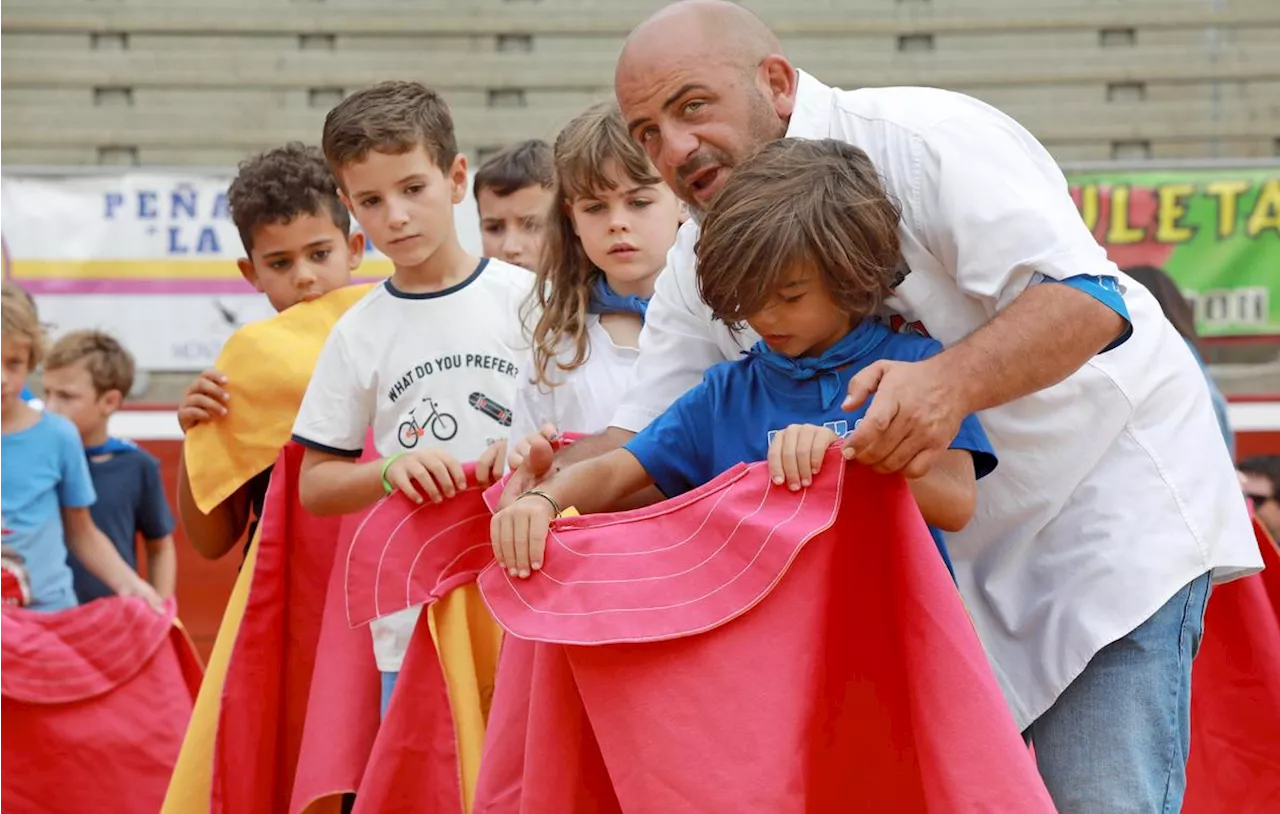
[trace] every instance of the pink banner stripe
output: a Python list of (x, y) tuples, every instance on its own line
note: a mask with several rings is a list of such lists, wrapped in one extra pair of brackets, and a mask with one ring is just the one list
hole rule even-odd
[[(150, 294), (162, 295), (183, 294), (255, 294), (255, 289), (242, 279), (211, 280), (191, 279), (163, 279), (159, 280), (135, 279), (57, 280), (31, 279), (19, 279), (14, 281), (29, 293), (37, 295)], [(353, 278), (352, 284), (374, 282), (382, 278)]]

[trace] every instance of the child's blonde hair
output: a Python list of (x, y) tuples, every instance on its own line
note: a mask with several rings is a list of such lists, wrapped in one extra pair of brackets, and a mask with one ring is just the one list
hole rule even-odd
[[(558, 369), (568, 372), (586, 363), (589, 351), (586, 320), (593, 278), (601, 272), (588, 257), (577, 235), (568, 209), (573, 199), (616, 187), (608, 173), (615, 167), (640, 186), (663, 183), (642, 149), (631, 139), (616, 103), (606, 102), (595, 105), (568, 123), (558, 134), (553, 148), (556, 177), (556, 197), (549, 216), (542, 253), (536, 268), (536, 282), (522, 313), (526, 327), (536, 311), (538, 318), (531, 331), (534, 368), (531, 382), (552, 386), (547, 369), (553, 359)], [(573, 354), (566, 362), (556, 353), (565, 340), (572, 344)]]
[(135, 374), (135, 363), (132, 355), (113, 337), (105, 332), (93, 330), (81, 330), (68, 333), (54, 343), (45, 361), (45, 371), (65, 368), (83, 361), (92, 380), (97, 397), (114, 389), (126, 397), (132, 388)]
[(30, 344), (29, 368), (35, 369), (44, 357), (46, 345), (46, 334), (43, 326), (39, 321), (35, 303), (27, 292), (14, 283), (5, 281), (0, 292), (0, 320), (3, 336), (6, 340), (13, 339), (26, 339)]

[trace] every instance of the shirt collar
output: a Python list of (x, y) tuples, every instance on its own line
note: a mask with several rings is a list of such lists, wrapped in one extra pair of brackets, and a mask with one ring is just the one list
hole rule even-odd
[(798, 78), (794, 110), (791, 115), (786, 133), (786, 138), (821, 139), (830, 137), (831, 125), (832, 97), (835, 91), (804, 71), (797, 69)]

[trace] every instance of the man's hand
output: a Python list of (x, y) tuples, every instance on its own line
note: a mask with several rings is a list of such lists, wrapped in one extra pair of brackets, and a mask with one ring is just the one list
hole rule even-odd
[(518, 497), (534, 487), (553, 472), (555, 449), (551, 439), (542, 433), (530, 435), (520, 445), (529, 444), (519, 467), (515, 467), (499, 502), (499, 510), (512, 505)]
[(208, 369), (201, 373), (185, 391), (177, 413), (181, 429), (184, 434), (198, 424), (226, 416), (229, 395), (224, 388), (227, 382), (227, 377), (215, 369)]
[(477, 460), (476, 467), (476, 477), (479, 485), (483, 487), (499, 481), (502, 477), (505, 466), (506, 451), (507, 443), (505, 439), (501, 439), (488, 446)]
[(512, 470), (516, 470), (520, 468), (529, 454), (531, 448), (540, 438), (550, 442), (554, 450), (560, 432), (552, 423), (544, 423), (537, 432), (528, 435), (518, 441), (514, 447), (509, 451), (507, 463)]
[(949, 386), (949, 379), (936, 363), (940, 356), (919, 362), (880, 361), (869, 365), (852, 378), (843, 407), (846, 411), (856, 409), (874, 394), (874, 399), (856, 428), (845, 440), (846, 457), (851, 449), (854, 459), (881, 473), (902, 472), (909, 478), (919, 478), (926, 474), (937, 455), (947, 450), (954, 439), (966, 414), (961, 398)]

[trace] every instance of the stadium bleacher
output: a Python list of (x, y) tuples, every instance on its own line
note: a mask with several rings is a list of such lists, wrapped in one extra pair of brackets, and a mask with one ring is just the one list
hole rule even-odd
[[(11, 164), (224, 165), (287, 138), (315, 141), (324, 113), (346, 93), (389, 76), (421, 79), (444, 92), (454, 108), (462, 148), (475, 160), (515, 140), (548, 135), (587, 103), (610, 96), (614, 61), (627, 30), (661, 3), (650, 0), (472, 0), (464, 5), (436, 0), (268, 0), (248, 2), (90, 0), (10, 0), (3, 7), (3, 162)], [(921, 84), (962, 90), (1001, 107), (1027, 125), (1062, 161), (1274, 156), (1280, 149), (1280, 4), (1270, 0), (1107, 0), (1074, 4), (1059, 0), (767, 0), (750, 4), (778, 31), (793, 61), (829, 83), (846, 87)]]

